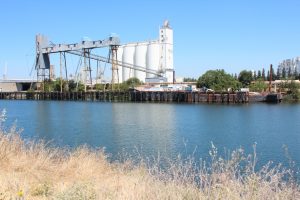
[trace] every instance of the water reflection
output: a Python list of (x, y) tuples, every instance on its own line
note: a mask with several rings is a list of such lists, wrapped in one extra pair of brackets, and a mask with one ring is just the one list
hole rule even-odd
[(42, 138), (47, 140), (51, 140), (54, 136), (55, 130), (54, 132), (53, 127), (55, 127), (53, 123), (51, 104), (47, 103), (43, 104), (38, 103), (34, 106), (36, 106), (36, 108), (32, 108), (36, 111), (34, 112), (32, 112), (32, 122), (35, 123), (36, 123), (36, 127), (35, 131), (36, 135), (38, 138)]
[(130, 103), (128, 104), (112, 104), (112, 108), (113, 134), (115, 143), (118, 147), (119, 152), (124, 148), (133, 150), (137, 148), (142, 154), (147, 153), (155, 154), (159, 152), (165, 156), (168, 156), (173, 153), (170, 151), (174, 150), (174, 140), (176, 115), (175, 114), (174, 106), (170, 105), (152, 104), (147, 104), (147, 106), (144, 104), (134, 104)]

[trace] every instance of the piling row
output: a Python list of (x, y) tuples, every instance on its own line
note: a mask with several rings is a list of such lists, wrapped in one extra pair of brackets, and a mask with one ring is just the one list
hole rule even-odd
[(131, 95), (131, 99), (135, 101), (146, 102), (187, 102), (192, 103), (201, 102), (206, 103), (204, 102), (211, 103), (245, 103), (249, 102), (249, 97), (248, 93), (244, 92), (232, 93), (212, 93), (188, 92), (132, 92)]
[(177, 92), (169, 91), (130, 91), (126, 92), (118, 91), (92, 91), (90, 92), (0, 92), (0, 99), (23, 100), (47, 100), (70, 101), (93, 101), (126, 102), (130, 101), (139, 102), (183, 102), (194, 103), (198, 102), (209, 103), (249, 103), (249, 94), (245, 92), (229, 93), (205, 93), (197, 92), (175, 91)]

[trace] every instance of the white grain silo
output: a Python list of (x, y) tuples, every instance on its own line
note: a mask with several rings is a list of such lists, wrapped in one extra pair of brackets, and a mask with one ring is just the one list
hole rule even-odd
[[(146, 58), (148, 43), (137, 43), (136, 47), (135, 47), (134, 64), (136, 66), (146, 69)], [(139, 79), (140, 81), (145, 82), (146, 74), (145, 72), (137, 70), (135, 70), (135, 77)]]
[(123, 47), (124, 46), (119, 46), (118, 50), (117, 51), (117, 55), (118, 67), (117, 65), (118, 69), (118, 74), (117, 72), (118, 78), (118, 82), (121, 83), (123, 82), (122, 71), (123, 67), (120, 65), (118, 65), (122, 63)]
[[(148, 44), (146, 60), (146, 67), (149, 71), (150, 70), (158, 71), (159, 67), (160, 55), (160, 48), (159, 50), (160, 45), (158, 41), (153, 41)], [(147, 73), (146, 76), (148, 78), (152, 78), (156, 76), (153, 74)]]
[[(135, 48), (135, 44), (126, 44), (123, 48), (122, 62), (126, 64), (131, 64), (131, 66), (134, 62), (134, 56)], [(134, 77), (134, 70), (132, 69), (127, 68), (123, 67), (122, 72), (123, 76), (122, 77), (123, 82), (124, 82), (130, 78)]]

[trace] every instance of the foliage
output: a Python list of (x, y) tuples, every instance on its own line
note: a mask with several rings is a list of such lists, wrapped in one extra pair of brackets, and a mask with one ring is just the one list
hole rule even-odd
[(63, 79), (62, 82), (60, 78), (57, 79), (53, 81), (49, 80), (48, 80), (42, 83), (41, 88), (41, 90), (43, 90), (46, 92), (60, 92), (61, 90), (61, 84), (62, 86), (62, 91), (65, 92), (69, 91), (71, 92), (80, 91), (84, 91), (84, 84), (83, 84), (80, 82), (75, 82), (74, 80), (70, 80), (68, 81)]
[(76, 87), (75, 91), (82, 92), (85, 90), (85, 85), (83, 83), (79, 82), (75, 84), (77, 84), (77, 89)]
[(279, 80), (281, 75), (280, 72), (280, 68), (278, 66), (276, 74), (276, 80)]
[(142, 85), (142, 83), (138, 78), (132, 77), (134, 78), (130, 78), (124, 82), (119, 84), (115, 84), (115, 89), (118, 89), (122, 91), (126, 91), (137, 86)]
[(68, 83), (69, 87), (69, 91), (72, 92), (76, 91), (77, 85), (77, 84), (74, 80), (70, 80)]
[(257, 78), (258, 79), (262, 78), (262, 72), (259, 70), (258, 69)]
[(125, 83), (130, 86), (134, 87), (135, 86), (141, 85), (142, 83), (138, 78), (132, 77), (134, 78), (129, 78), (128, 81), (127, 79)]
[(244, 70), (242, 71), (241, 71), (238, 77), (239, 82), (241, 82), (244, 88), (245, 87), (249, 87), (250, 84), (253, 79), (252, 74), (252, 72), (250, 71)]
[[(62, 91), (65, 92), (69, 91), (70, 92), (76, 92), (76, 91), (80, 92), (85, 90), (85, 87), (83, 83), (79, 82), (75, 82), (74, 80), (70, 80), (68, 81), (63, 79), (62, 82), (59, 77), (58, 79), (51, 81), (52, 80), (47, 80), (42, 83), (40, 89), (46, 92), (60, 92), (61, 90), (61, 83), (62, 85)], [(118, 84), (114, 84), (114, 89), (116, 90), (120, 90), (125, 91), (130, 89), (128, 88), (132, 88), (140, 85), (143, 83), (137, 78), (133, 77), (122, 83)], [(107, 90), (111, 89), (111, 84), (107, 83), (106, 84), (102, 84), (98, 83), (99, 84), (95, 84), (94, 88), (98, 91)], [(88, 88), (86, 89), (90, 89), (92, 88)]]
[(231, 88), (235, 90), (239, 88), (240, 88), (241, 84), (233, 77), (229, 74), (227, 74), (223, 69), (221, 70), (210, 70), (201, 76), (199, 78), (197, 82), (197, 87), (201, 88), (204, 87), (212, 89), (216, 91), (227, 91), (228, 88)]
[(266, 80), (265, 69), (263, 67), (262, 72), (262, 79), (265, 80)]
[(63, 79), (58, 78), (54, 81), (53, 82), (53, 87), (54, 91), (61, 91), (62, 88), (62, 91), (68, 91), (68, 88), (67, 81)]
[(270, 76), (272, 73), (272, 81), (274, 81), (278, 78), (277, 77), (274, 71), (273, 66), (271, 69), (271, 73), (268, 69), (267, 77), (267, 81), (270, 81)]
[[(126, 91), (130, 89), (128, 88), (131, 88), (141, 85), (142, 83), (139, 79), (134, 77), (135, 78), (130, 78), (124, 82), (122, 82), (124, 83), (114, 84), (114, 90)], [(97, 91), (110, 90), (112, 86), (112, 85), (108, 83), (104, 84), (97, 84), (96, 83), (95, 88)]]
[(115, 87), (122, 91), (126, 91), (129, 90), (130, 86), (131, 85), (129, 85), (125, 82), (123, 83), (121, 83)]
[(284, 67), (282, 70), (282, 74), (281, 78), (284, 79), (288, 78), (287, 77), (286, 73), (286, 69)]
[(191, 78), (187, 77), (183, 79), (183, 82), (197, 82), (197, 79), (195, 78)]
[(41, 84), (40, 89), (46, 92), (50, 92), (54, 90), (53, 89), (52, 82), (48, 80), (46, 81), (45, 81)]
[(268, 85), (264, 82), (262, 78), (261, 78), (259, 79), (258, 79), (254, 82), (251, 84), (250, 85), (250, 91), (257, 92), (261, 92), (265, 91), (268, 87)]
[(253, 80), (257, 80), (257, 76), (256, 71), (254, 71), (253, 76)]
[(108, 90), (110, 86), (110, 84), (108, 83), (103, 84), (102, 82), (102, 84), (98, 83), (96, 84), (95, 85), (95, 90), (99, 91)]
[(92, 184), (85, 183), (81, 184), (76, 183), (66, 190), (60, 193), (55, 196), (55, 199), (60, 200), (75, 200), (73, 199), (82, 200), (95, 200), (97, 199), (96, 192), (94, 189)]
[(300, 99), (300, 94), (299, 90), (300, 88), (299, 84), (298, 84), (293, 80), (287, 80), (282, 82), (282, 86), (281, 87), (285, 89), (287, 91), (287, 95), (284, 98), (284, 100), (288, 101), (292, 100), (290, 101), (299, 101)]

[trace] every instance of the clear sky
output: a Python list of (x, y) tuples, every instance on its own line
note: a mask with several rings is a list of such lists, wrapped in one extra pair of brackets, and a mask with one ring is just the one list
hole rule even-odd
[(70, 43), (79, 42), (85, 35), (94, 40), (104, 39), (112, 33), (119, 34), (122, 43), (141, 41), (158, 38), (158, 28), (165, 19), (169, 20), (174, 32), (174, 65), (177, 76), (197, 78), (208, 69), (223, 69), (230, 73), (239, 73), (242, 69), (255, 70), (269, 67), (270, 63), (276, 67), (281, 60), (300, 56), (300, 11), (300, 0), (186, 0), (182, 1), (176, 0), (153, 0), (149, 1), (125, 0), (114, 1), (90, 0), (83, 1), (76, 0), (68, 1), (57, 0), (47, 1), (25, 0), (0, 0), (0, 74), (2, 79), (5, 62), (7, 62), (8, 70), (7, 74), (8, 78), (28, 78), (35, 58), (35, 35), (39, 33), (46, 34), (54, 43)]

